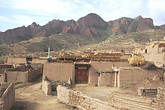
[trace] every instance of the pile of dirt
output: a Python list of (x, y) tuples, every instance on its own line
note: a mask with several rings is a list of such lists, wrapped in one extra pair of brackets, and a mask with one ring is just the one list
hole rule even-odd
[(150, 62), (147, 63), (143, 66), (141, 67), (144, 69), (150, 70), (154, 70), (159, 69), (152, 63), (148, 63)]
[(62, 85), (66, 87), (71, 88), (71, 85), (63, 81), (51, 81), (52, 91), (56, 91), (58, 85)]

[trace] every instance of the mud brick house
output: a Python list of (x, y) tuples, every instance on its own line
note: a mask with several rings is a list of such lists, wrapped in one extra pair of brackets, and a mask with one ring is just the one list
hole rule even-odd
[(9, 82), (13, 83), (20, 82), (30, 82), (35, 78), (42, 74), (42, 65), (40, 64), (32, 64), (28, 65), (24, 65), (20, 66), (10, 69), (6, 70), (4, 73), (5, 79), (4, 77), (5, 81), (5, 82)]
[(5, 74), (3, 74), (7, 71), (6, 70), (14, 68), (14, 66), (12, 65), (5, 64), (1, 64), (0, 67), (0, 82), (4, 82), (5, 80)]
[(137, 83), (137, 82), (142, 80), (145, 78), (152, 78), (157, 75), (163, 77), (163, 70), (146, 70), (141, 68), (133, 67), (130, 65), (126, 59), (127, 58), (126, 56), (128, 55), (115, 54), (105, 53), (109, 55), (98, 55), (100, 54), (94, 56), (94, 55), (87, 58), (82, 58), (74, 56), (65, 56), (65, 58), (61, 57), (59, 58), (60, 60), (56, 62), (45, 63), (43, 73), (47, 78), (47, 79), (51, 81), (55, 80), (57, 81), (58, 80), (67, 82), (71, 80), (72, 84), (85, 84), (103, 86), (108, 86), (119, 87), (128, 85), (132, 83)]
[(154, 63), (156, 66), (161, 67), (165, 66), (165, 41), (156, 41), (149, 45), (144, 48), (137, 48), (135, 51), (135, 52), (144, 56), (146, 61), (150, 61)]

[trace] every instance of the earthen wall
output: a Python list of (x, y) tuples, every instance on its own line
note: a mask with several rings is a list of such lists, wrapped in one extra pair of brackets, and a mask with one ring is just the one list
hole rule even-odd
[(120, 81), (120, 86), (123, 87), (121, 86), (125, 86), (135, 83), (137, 83), (142, 80), (146, 78), (153, 79), (154, 76), (159, 76), (163, 77), (164, 72), (162, 71), (164, 70), (158, 70), (160, 69), (156, 70), (152, 70), (138, 69), (120, 69), (120, 76), (119, 74), (120, 78), (119, 77)]
[(98, 78), (98, 86), (108, 86), (113, 87), (114, 86), (114, 82), (115, 74), (113, 73), (104, 73), (100, 74), (100, 76)]
[(45, 74), (47, 76), (48, 80), (59, 80), (67, 82), (69, 79), (74, 80), (71, 78), (73, 78), (72, 74), (74, 70), (74, 68), (73, 70), (74, 64), (72, 63), (46, 63), (44, 66), (43, 74)]
[(26, 63), (26, 58), (8, 58), (7, 63), (8, 64), (13, 64)]
[(0, 98), (0, 110), (10, 110), (11, 107), (15, 100), (15, 93), (14, 84), (10, 83), (9, 85), (3, 93), (1, 97)]

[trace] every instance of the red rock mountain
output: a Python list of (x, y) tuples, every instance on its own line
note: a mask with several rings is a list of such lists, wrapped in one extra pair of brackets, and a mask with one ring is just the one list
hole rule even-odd
[(140, 16), (134, 19), (125, 17), (123, 17), (119, 19), (107, 22), (102, 19), (99, 15), (92, 13), (91, 13), (87, 15), (83, 17), (82, 17), (76, 21), (72, 20), (65, 21), (59, 20), (53, 20), (42, 26), (39, 25), (34, 22), (30, 25), (26, 27), (24, 26), (13, 29), (8, 30), (5, 32), (1, 32), (0, 35), (0, 45), (5, 44), (9, 44), (16, 43), (21, 41), (28, 40), (35, 37), (48, 37), (55, 34), (65, 33), (72, 34), (77, 34), (83, 37), (84, 36), (86, 36), (93, 40), (98, 40), (109, 36), (112, 34), (122, 34), (130, 32), (134, 32), (141, 31), (148, 29), (161, 29), (165, 30), (165, 25), (159, 26), (154, 26), (153, 24), (153, 20), (150, 18), (144, 18)]

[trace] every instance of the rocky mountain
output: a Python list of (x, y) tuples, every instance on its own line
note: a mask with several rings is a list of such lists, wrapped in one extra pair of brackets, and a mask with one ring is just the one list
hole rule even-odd
[(108, 24), (110, 27), (114, 27), (112, 29), (113, 32), (115, 32), (115, 34), (124, 34), (130, 32), (136, 32), (143, 31), (149, 29), (154, 29), (155, 27), (153, 24), (153, 20), (150, 18), (142, 18), (142, 16), (139, 16), (135, 18), (135, 19), (123, 17), (119, 19), (113, 21), (109, 21)]
[[(53, 20), (42, 26), (39, 25), (34, 22), (30, 25), (26, 27), (24, 26), (13, 29), (8, 30), (5, 32), (1, 32), (0, 35), (0, 45), (11, 45), (23, 41), (31, 42), (31, 39), (38, 38), (45, 38), (46, 41), (41, 41), (33, 43), (28, 43), (28, 50), (29, 50), (35, 46), (39, 46), (34, 50), (37, 51), (38, 47), (41, 48), (40, 50), (46, 49), (47, 47), (43, 45), (52, 45), (59, 44), (55, 46), (60, 46), (60, 49), (67, 47), (71, 46), (70, 45), (69, 43), (71, 43), (76, 46), (77, 45), (93, 42), (101, 42), (108, 38), (110, 36), (115, 35), (124, 34), (132, 32), (138, 32), (150, 29), (160, 29), (165, 30), (165, 25), (159, 26), (154, 26), (153, 24), (153, 20), (150, 18), (144, 18), (141, 16), (136, 17), (135, 19), (126, 17), (124, 17), (114, 20), (106, 22), (99, 15), (92, 13), (91, 13), (87, 15), (83, 17), (82, 17), (76, 21), (72, 20), (65, 21), (59, 20)], [(81, 39), (84, 43), (80, 42)], [(21, 43), (21, 45), (25, 43)]]

